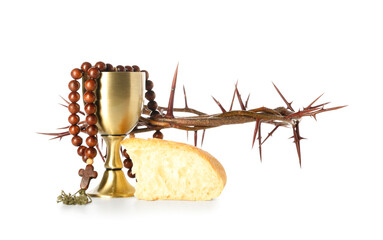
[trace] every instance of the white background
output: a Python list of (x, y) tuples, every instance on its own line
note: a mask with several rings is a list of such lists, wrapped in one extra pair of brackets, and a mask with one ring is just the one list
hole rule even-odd
[[(162, 239), (383, 239), (383, 193), (382, 132), (381, 84), (383, 73), (383, 6), (381, 1), (163, 1), (8, 1), (1, 4), (0, 12), (1, 110), (1, 148), (0, 239), (38, 238), (43, 239), (91, 238)], [(71, 70), (85, 61), (96, 62), (100, 60), (114, 64), (136, 64), (149, 71), (155, 85), (156, 99), (161, 106), (167, 105), (171, 82), (176, 65), (180, 62), (176, 106), (183, 107), (182, 84), (186, 87), (190, 106), (209, 113), (218, 113), (219, 109), (210, 97), (214, 95), (227, 109), (230, 103), (235, 82), (239, 79), (239, 90), (245, 98), (251, 92), (249, 105), (254, 108), (263, 106), (272, 107), (285, 106), (274, 89), (271, 82), (276, 84), (296, 109), (306, 106), (320, 94), (325, 93), (320, 102), (331, 101), (331, 106), (348, 105), (345, 109), (318, 115), (318, 122), (311, 118), (304, 119), (301, 124), (301, 133), (307, 140), (302, 141), (302, 168), (299, 167), (295, 146), (289, 138), (292, 134), (291, 129), (280, 129), (265, 144), (263, 150), (263, 163), (260, 163), (257, 148), (250, 149), (254, 124), (222, 127), (207, 131), (203, 148), (216, 157), (225, 167), (228, 180), (226, 187), (218, 199), (206, 202), (159, 201), (153, 202), (140, 201), (134, 198), (106, 200), (98, 199), (88, 206), (65, 206), (56, 203), (56, 197), (62, 189), (73, 194), (78, 188), (80, 180), (76, 171), (84, 166), (68, 138), (61, 141), (48, 141), (49, 137), (36, 134), (36, 132), (55, 132), (56, 128), (66, 126), (68, 111), (57, 104), (63, 102), (58, 95), (67, 96)], [(186, 134), (180, 131), (164, 131), (165, 139), (186, 142)], [(95, 164), (98, 171), (102, 173), (102, 164), (99, 158)], [(263, 126), (263, 137), (271, 130), (272, 126)]]

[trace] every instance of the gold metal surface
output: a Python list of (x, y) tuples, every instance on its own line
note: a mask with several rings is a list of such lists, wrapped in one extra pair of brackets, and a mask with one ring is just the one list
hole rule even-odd
[[(105, 164), (106, 169), (99, 185), (93, 190), (89, 192), (90, 196), (111, 198), (120, 197), (131, 197), (134, 193), (134, 187), (130, 185), (121, 169), (123, 166), (119, 153), (120, 143), (130, 131), (134, 128), (137, 123), (142, 111), (143, 101), (143, 82), (145, 78), (145, 73), (141, 72), (103, 72), (100, 78), (97, 82), (98, 87), (95, 91), (96, 99), (95, 103), (97, 107), (96, 115), (98, 119), (97, 126), (106, 143), (108, 155)], [(86, 75), (83, 79), (83, 93), (85, 93), (84, 83), (87, 79)]]

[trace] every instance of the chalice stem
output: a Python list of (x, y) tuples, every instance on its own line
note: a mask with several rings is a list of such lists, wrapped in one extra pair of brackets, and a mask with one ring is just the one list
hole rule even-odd
[(132, 197), (135, 191), (134, 187), (128, 182), (122, 169), (123, 165), (121, 160), (119, 151), (121, 142), (125, 137), (127, 135), (102, 135), (106, 143), (107, 149), (108, 148), (106, 161), (104, 165), (106, 169), (104, 173), (103, 177), (99, 185), (93, 190), (89, 194), (94, 197), (114, 198), (117, 197)]

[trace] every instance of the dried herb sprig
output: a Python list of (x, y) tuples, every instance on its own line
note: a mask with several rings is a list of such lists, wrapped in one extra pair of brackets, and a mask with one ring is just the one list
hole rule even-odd
[(63, 191), (61, 191), (61, 196), (60, 194), (57, 198), (57, 203), (59, 203), (61, 202), (66, 205), (84, 205), (92, 202), (92, 200), (90, 196), (85, 192), (86, 191), (81, 189), (72, 195), (71, 193), (67, 194)]

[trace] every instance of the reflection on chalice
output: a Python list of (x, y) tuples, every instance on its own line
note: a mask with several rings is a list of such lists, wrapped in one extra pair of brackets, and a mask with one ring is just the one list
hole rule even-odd
[[(100, 183), (96, 188), (89, 192), (89, 195), (96, 197), (104, 197), (108, 198), (123, 197), (129, 197), (133, 196), (135, 191), (134, 187), (129, 184), (122, 170), (123, 166), (120, 156), (120, 143), (126, 136), (136, 125), (141, 114), (143, 103), (143, 83), (145, 76), (145, 72), (103, 72), (97, 82), (97, 88), (94, 92), (96, 96), (95, 104), (97, 107), (96, 115), (98, 120), (97, 125), (99, 132), (105, 141), (107, 149), (107, 157), (104, 165), (106, 169)], [(82, 87), (88, 78), (84, 76)], [(86, 92), (83, 86), (83, 94)]]

